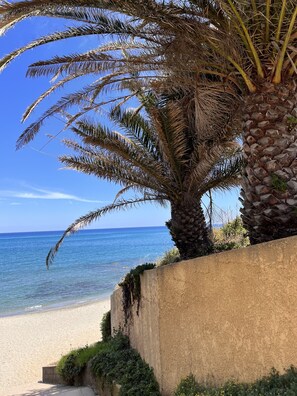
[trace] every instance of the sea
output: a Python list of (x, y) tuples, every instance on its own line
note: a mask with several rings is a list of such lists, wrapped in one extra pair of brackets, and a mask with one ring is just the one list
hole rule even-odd
[(61, 247), (49, 269), (46, 269), (45, 259), (49, 250), (58, 241), (63, 231), (15, 233), (0, 234), (0, 317), (24, 314), (83, 304), (108, 297), (122, 278), (133, 267), (148, 262), (153, 262), (174, 246), (166, 227), (144, 227), (139, 228), (102, 229), (98, 230), (83, 230), (67, 238)]

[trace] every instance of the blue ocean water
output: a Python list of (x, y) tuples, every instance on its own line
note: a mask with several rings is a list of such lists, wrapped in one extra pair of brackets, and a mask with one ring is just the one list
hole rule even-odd
[(45, 259), (49, 250), (58, 240), (63, 232), (40, 232), (0, 234), (0, 316), (12, 315), (51, 309), (67, 305), (82, 303), (108, 296), (123, 276), (133, 267), (139, 264), (153, 261), (173, 246), (168, 230), (164, 227), (149, 227), (145, 228), (134, 228), (87, 230), (81, 231), (66, 239), (49, 270), (45, 267)]

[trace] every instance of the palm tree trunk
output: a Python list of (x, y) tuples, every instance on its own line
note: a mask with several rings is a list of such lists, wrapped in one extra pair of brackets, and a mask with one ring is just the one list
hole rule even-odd
[(297, 234), (297, 87), (293, 80), (288, 83), (276, 85), (271, 83), (266, 83), (259, 87), (258, 92), (247, 97), (244, 115), (244, 154), (246, 165), (243, 177), (242, 197), (243, 207), (242, 212), (244, 225), (248, 232), (252, 244), (268, 241)]
[(166, 223), (167, 227), (168, 227), (173, 240), (180, 253), (181, 259), (190, 259), (208, 254), (211, 250), (211, 243), (208, 235), (208, 231), (200, 200), (196, 198), (177, 203), (171, 203), (171, 220)]

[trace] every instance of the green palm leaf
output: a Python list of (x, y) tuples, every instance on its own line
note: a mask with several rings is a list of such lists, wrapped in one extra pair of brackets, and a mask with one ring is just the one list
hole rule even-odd
[(128, 209), (149, 201), (159, 201), (158, 196), (148, 195), (149, 196), (144, 195), (143, 197), (126, 200), (122, 200), (99, 209), (92, 211), (87, 214), (82, 216), (76, 220), (70, 225), (56, 244), (50, 251), (47, 256), (46, 261), (47, 268), (51, 264), (56, 254), (64, 240), (68, 236), (76, 232), (80, 229), (88, 225), (108, 213), (117, 211), (118, 210)]

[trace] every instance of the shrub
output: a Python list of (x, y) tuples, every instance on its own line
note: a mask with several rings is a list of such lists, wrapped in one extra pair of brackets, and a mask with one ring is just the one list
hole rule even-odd
[(194, 376), (191, 374), (186, 378), (182, 380), (174, 394), (176, 396), (196, 396), (201, 389), (201, 388), (196, 381)]
[(230, 221), (227, 223), (221, 228), (223, 235), (226, 239), (240, 237), (244, 236), (245, 233), (246, 235), (246, 231), (244, 227), (243, 228), (243, 223), (241, 217), (237, 216), (234, 220)]
[(57, 370), (67, 384), (72, 385), (80, 385), (81, 377), (83, 371), (89, 361), (93, 375), (102, 377), (107, 383), (111, 383), (115, 382), (121, 385), (120, 396), (160, 396), (159, 387), (152, 370), (141, 358), (139, 354), (134, 350), (130, 348), (129, 339), (118, 332), (114, 338), (109, 338), (108, 342), (101, 342), (71, 352), (61, 358), (57, 366)]
[(170, 250), (164, 253), (163, 257), (162, 257), (158, 260), (156, 265), (158, 266), (162, 266), (180, 261), (180, 255), (178, 249), (175, 247)]
[(110, 339), (112, 330), (111, 327), (111, 311), (108, 311), (103, 315), (100, 326), (102, 341), (106, 342)]
[(82, 370), (83, 369), (76, 364), (76, 353), (77, 352), (73, 351), (68, 354), (62, 357), (58, 363), (56, 369), (57, 372), (68, 385), (73, 385), (75, 384), (75, 380), (80, 374)]
[(216, 388), (212, 387), (205, 387), (197, 383), (192, 375), (181, 381), (174, 395), (177, 396), (297, 396), (297, 370), (292, 366), (281, 375), (278, 371), (272, 368), (270, 375), (267, 376), (251, 384), (228, 382), (224, 386)]
[(247, 233), (243, 225), (241, 218), (238, 216), (233, 220), (224, 225), (222, 228), (213, 230), (214, 238), (214, 252), (218, 252), (235, 249), (249, 245), (249, 240), (245, 233)]
[(80, 376), (89, 360), (93, 357), (100, 351), (104, 350), (107, 346), (103, 343), (97, 343), (90, 346), (86, 346), (82, 348), (72, 351), (66, 355), (61, 358), (57, 365), (56, 370), (65, 382), (69, 385), (80, 384)]
[(93, 375), (103, 377), (107, 382), (111, 383), (115, 382), (121, 385), (120, 396), (160, 396), (159, 387), (152, 370), (145, 362), (143, 362), (139, 354), (134, 350), (130, 348), (129, 342), (128, 338), (119, 333), (110, 341), (108, 350), (102, 351), (93, 358), (91, 362), (91, 368)]

